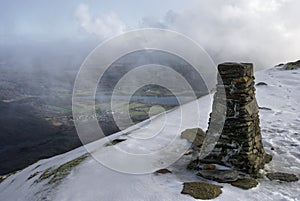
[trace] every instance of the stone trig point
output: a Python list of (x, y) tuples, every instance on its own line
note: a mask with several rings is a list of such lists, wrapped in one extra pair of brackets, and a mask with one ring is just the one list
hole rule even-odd
[(217, 90), (214, 96), (213, 109), (210, 117), (209, 126), (206, 136), (214, 135), (217, 131), (221, 134), (218, 141), (209, 155), (202, 160), (202, 162), (216, 163), (225, 165), (250, 174), (257, 174), (259, 169), (263, 168), (265, 164), (271, 160), (270, 156), (266, 154), (263, 147), (261, 133), (259, 123), (259, 108), (255, 96), (253, 68), (253, 64), (249, 63), (223, 63), (218, 66), (219, 75), (218, 78)]

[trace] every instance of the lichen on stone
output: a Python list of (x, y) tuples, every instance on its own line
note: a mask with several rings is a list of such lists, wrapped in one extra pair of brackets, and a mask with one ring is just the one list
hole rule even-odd
[(197, 199), (205, 199), (203, 200), (213, 199), (219, 196), (222, 192), (221, 188), (224, 186), (215, 185), (203, 182), (186, 182), (188, 183), (184, 183), (184, 185), (183, 189), (181, 193), (183, 194), (187, 194)]
[(279, 172), (274, 172), (276, 173), (270, 173), (266, 174), (267, 178), (271, 179), (269, 180), (274, 180), (288, 182), (294, 182), (299, 181), (299, 179), (296, 175), (292, 174)]
[(255, 188), (258, 184), (257, 180), (256, 180), (253, 178), (244, 178), (242, 179), (238, 179), (238, 180), (231, 183), (231, 185), (242, 189), (247, 190), (253, 188)]

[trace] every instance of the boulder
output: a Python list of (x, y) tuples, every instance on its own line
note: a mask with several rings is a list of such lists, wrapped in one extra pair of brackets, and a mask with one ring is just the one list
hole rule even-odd
[(239, 188), (247, 190), (255, 187), (259, 184), (258, 183), (254, 178), (244, 178), (242, 179), (238, 179), (238, 180), (231, 183), (231, 185)]
[(293, 174), (278, 172), (274, 172), (276, 173), (270, 173), (266, 174), (267, 178), (269, 178), (271, 180), (275, 180), (289, 182), (295, 182), (299, 180), (297, 176)]
[(183, 189), (181, 193), (183, 194), (187, 194), (195, 198), (196, 199), (205, 199), (203, 200), (213, 199), (219, 196), (222, 192), (221, 188), (223, 186), (215, 185), (203, 182), (187, 182), (189, 183), (184, 183), (184, 185)]

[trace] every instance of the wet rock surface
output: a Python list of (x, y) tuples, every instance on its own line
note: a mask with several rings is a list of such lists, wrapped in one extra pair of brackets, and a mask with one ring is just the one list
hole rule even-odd
[(215, 185), (203, 182), (187, 182), (189, 183), (184, 183), (184, 185), (183, 189), (181, 193), (183, 194), (187, 194), (197, 199), (201, 199), (206, 200), (213, 199), (219, 196), (222, 192), (221, 188), (223, 186)]

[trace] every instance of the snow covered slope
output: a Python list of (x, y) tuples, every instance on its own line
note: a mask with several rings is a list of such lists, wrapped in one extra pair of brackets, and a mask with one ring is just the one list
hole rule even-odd
[[(168, 168), (173, 174), (162, 174), (152, 173), (136, 175), (122, 173), (113, 170), (102, 165), (91, 156), (86, 156), (86, 149), (81, 147), (68, 153), (40, 161), (15, 174), (10, 176), (0, 184), (0, 201), (33, 201), (37, 200), (70, 201), (162, 201), (185, 201), (196, 200), (188, 195), (181, 194), (183, 182), (196, 181), (208, 181), (197, 176), (192, 172), (185, 169), (190, 160), (190, 156), (184, 156)], [(258, 103), (261, 108), (260, 113), (261, 125), (264, 145), (267, 152), (273, 155), (273, 161), (265, 167), (265, 171), (282, 171), (299, 175), (300, 171), (300, 110), (299, 106), (300, 98), (300, 82), (299, 78), (300, 70), (284, 71), (274, 68), (256, 73), (256, 83), (264, 81), (267, 85), (256, 86)], [(100, 140), (89, 145), (89, 149), (96, 155), (105, 156), (109, 158), (118, 158), (117, 148), (130, 152), (147, 153), (162, 145), (171, 137), (188, 128), (199, 126), (206, 129), (211, 106), (211, 97), (207, 96), (155, 118), (151, 121), (142, 122), (142, 128), (138, 129), (134, 127)], [(281, 183), (260, 178), (260, 186), (250, 190), (242, 190), (227, 184), (223, 184), (222, 194), (214, 200), (261, 200), (300, 200), (300, 182), (292, 183)], [(151, 131), (166, 121), (167, 128), (151, 140), (141, 144), (135, 136), (151, 137)], [(189, 144), (178, 136), (174, 142), (174, 153)], [(183, 121), (183, 126), (178, 129), (177, 125), (180, 120), (180, 109), (191, 115)], [(112, 140), (117, 138), (128, 139), (113, 146), (106, 145), (108, 139)], [(199, 120), (195, 116), (195, 102), (202, 112)], [(171, 157), (173, 153), (167, 153), (156, 157), (166, 158)], [(152, 170), (160, 166), (154, 164)], [(126, 164), (134, 167), (138, 164)], [(127, 162), (119, 160), (121, 164)]]

